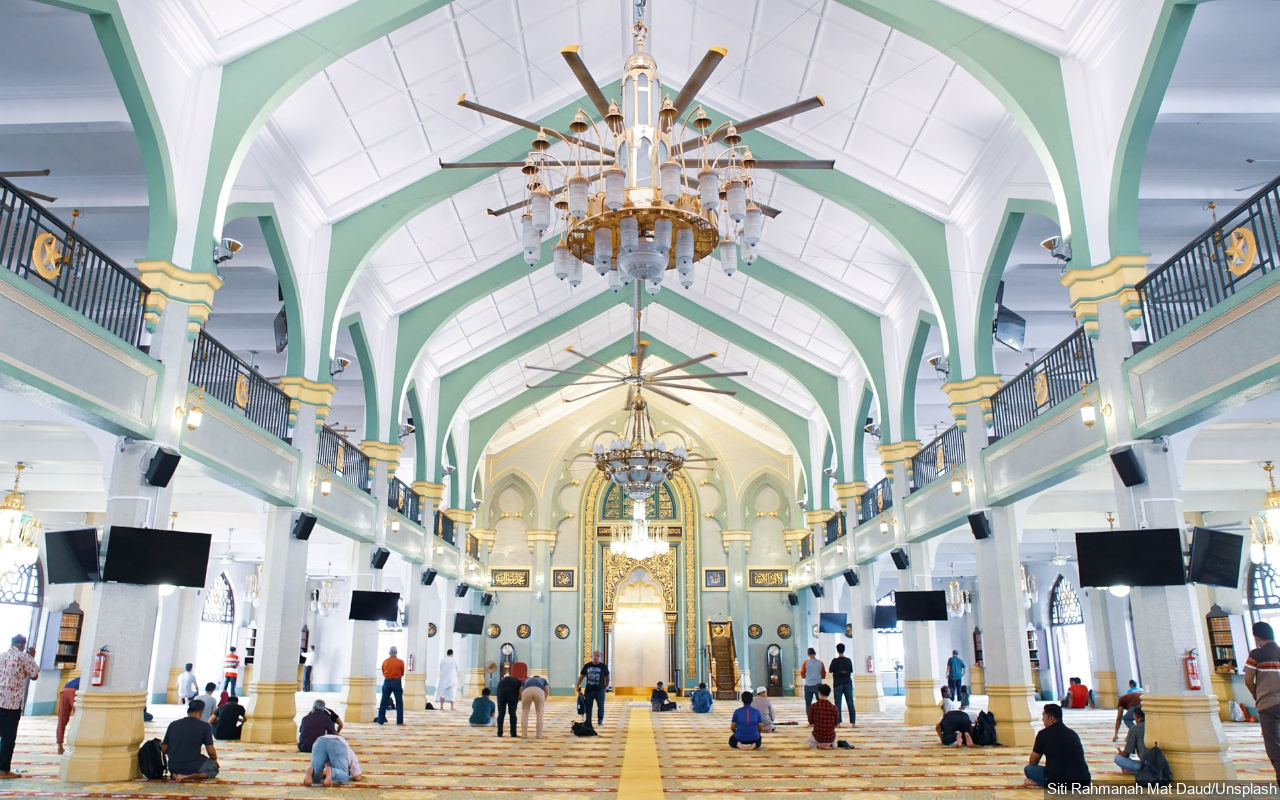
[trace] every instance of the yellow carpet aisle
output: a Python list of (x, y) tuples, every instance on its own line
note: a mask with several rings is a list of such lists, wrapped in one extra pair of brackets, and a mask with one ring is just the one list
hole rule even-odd
[[(575, 797), (742, 799), (764, 793), (802, 799), (932, 797), (945, 793), (954, 798), (1042, 798), (1042, 792), (1020, 787), (1027, 751), (1018, 748), (946, 749), (938, 745), (931, 729), (902, 727), (900, 702), (881, 714), (860, 714), (858, 729), (838, 731), (856, 750), (814, 751), (804, 746), (809, 732), (802, 724), (767, 734), (762, 752), (737, 752), (727, 747), (729, 713), (736, 704), (720, 700), (710, 715), (692, 715), (681, 697), (681, 711), (653, 715), (646, 706), (609, 697), (606, 719), (596, 738), (574, 738), (569, 731), (574, 706), (568, 698), (555, 698), (548, 704), (545, 740), (496, 738), (493, 729), (470, 728), (465, 710), (409, 712), (405, 727), (352, 723), (344, 731), (360, 756), (367, 778), (337, 791), (299, 784), (309, 757), (288, 745), (260, 746), (237, 742), (218, 742), (222, 771), (218, 780), (191, 784), (140, 781), (103, 784), (65, 784), (58, 781), (53, 717), (24, 718), (13, 765), (28, 777), (0, 783), (0, 798), (255, 798), (264, 800), (321, 796), (336, 791), (356, 800), (386, 800), (518, 797), (522, 800)], [(1113, 711), (1070, 711), (1066, 723), (1081, 733), (1096, 781), (1126, 782), (1111, 763)], [(1242, 779), (1266, 780), (1272, 777), (1256, 725), (1225, 723), (1232, 755)], [(799, 698), (775, 698), (779, 718), (801, 720), (803, 702)], [(146, 733), (159, 738), (179, 708), (165, 705)], [(316, 695), (299, 695), (300, 706)]]

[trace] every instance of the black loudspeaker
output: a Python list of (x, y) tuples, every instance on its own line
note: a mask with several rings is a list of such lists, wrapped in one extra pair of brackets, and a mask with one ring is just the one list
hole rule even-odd
[(992, 532), (989, 518), (986, 512), (980, 511), (968, 514), (968, 520), (973, 537), (977, 540), (987, 539), (991, 536)]
[(895, 548), (889, 552), (897, 569), (904, 570), (909, 568), (909, 558), (907, 552), (901, 548)]
[(482, 595), (481, 600), (481, 606), (490, 606), (492, 603), (494, 597), (492, 593), (487, 593), (487, 592)]
[(1125, 447), (1115, 451), (1110, 454), (1111, 461), (1124, 486), (1131, 487), (1145, 483), (1145, 474), (1139, 461), (1133, 451), (1132, 447)]
[(299, 514), (295, 517), (291, 531), (292, 537), (299, 540), (308, 540), (317, 521), (316, 515), (305, 512), (299, 512)]
[(824, 596), (824, 590), (823, 586), (819, 583), (811, 584), (809, 588), (814, 596), (820, 598)]
[(859, 574), (855, 571), (851, 569), (844, 571), (843, 576), (849, 586), (859, 586), (860, 580)]
[(166, 487), (171, 479), (181, 458), (180, 454), (173, 450), (163, 447), (158, 447), (147, 466), (144, 473), (145, 481), (150, 485), (160, 487)]
[(460, 598), (465, 596), (470, 586), (464, 583), (461, 583), (456, 586), (455, 591), (455, 596)]
[(421, 581), (422, 585), (431, 585), (434, 581), (438, 573), (433, 569), (428, 569), (421, 574)]
[(373, 550), (370, 560), (371, 567), (375, 569), (382, 569), (389, 558), (390, 552), (387, 548), (382, 547), (378, 547)]
[(789, 592), (787, 595), (787, 599), (788, 603), (792, 606), (797, 606), (799, 601), (797, 595), (793, 592)]

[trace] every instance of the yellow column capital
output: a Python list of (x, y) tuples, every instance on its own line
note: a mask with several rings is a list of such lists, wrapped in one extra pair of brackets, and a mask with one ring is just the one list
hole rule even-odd
[(301, 405), (305, 404), (315, 407), (315, 425), (317, 432), (331, 411), (332, 398), (337, 389), (335, 383), (314, 381), (301, 376), (283, 376), (276, 384), (290, 399), (289, 407), (290, 425), (294, 424)]
[(193, 338), (206, 322), (212, 307), (213, 296), (224, 283), (215, 272), (192, 271), (178, 266), (167, 260), (140, 260), (135, 262), (139, 270), (139, 277), (149, 290), (144, 311), (144, 322), (148, 330), (153, 332), (169, 300), (188, 304), (188, 339)]
[(848, 483), (834, 485), (837, 500), (847, 508), (852, 504), (856, 504), (857, 500), (866, 492), (867, 485), (865, 481), (856, 481)]
[(911, 459), (920, 451), (921, 443), (917, 440), (904, 440), (897, 442), (881, 444), (876, 448), (880, 455), (882, 464), (885, 468), (886, 475), (892, 475), (891, 468), (900, 463), (905, 464), (909, 475), (911, 471)]
[(365, 440), (360, 443), (361, 449), (369, 459), (372, 466), (375, 462), (386, 464), (389, 472), (393, 472), (398, 465), (403, 446), (399, 443), (389, 443), (376, 440)]
[(554, 553), (558, 532), (555, 530), (527, 530), (526, 533), (527, 544), (530, 552), (534, 552), (537, 544), (544, 542), (548, 544), (549, 552)]
[(472, 528), (467, 531), (467, 534), (472, 536), (477, 540), (480, 545), (485, 547), (487, 552), (491, 553), (496, 535), (496, 531), (491, 529)]
[(817, 509), (813, 510), (809, 510), (805, 512), (805, 523), (811, 528), (815, 526), (823, 525), (835, 515), (835, 511), (831, 509)]
[(1081, 323), (1088, 336), (1096, 338), (1098, 330), (1098, 307), (1100, 303), (1111, 300), (1118, 300), (1121, 304), (1126, 319), (1132, 328), (1137, 328), (1141, 323), (1142, 308), (1141, 299), (1135, 287), (1147, 275), (1148, 254), (1119, 255), (1104, 263), (1093, 267), (1069, 269), (1058, 279), (1069, 291), (1071, 307), (1075, 316)]
[(729, 551), (729, 547), (731, 543), (739, 542), (743, 544), (745, 550), (749, 552), (751, 541), (751, 531), (747, 530), (721, 530), (722, 544), (726, 553)]
[(451, 508), (441, 510), (447, 517), (456, 523), (464, 524), (468, 527), (474, 523), (475, 512), (471, 510), (467, 510)]
[(434, 509), (443, 498), (445, 488), (443, 484), (426, 481), (416, 481), (411, 485), (412, 490), (424, 500), (430, 501)]
[(991, 396), (1003, 386), (1003, 379), (996, 375), (981, 375), (963, 381), (947, 382), (941, 387), (949, 400), (948, 408), (962, 430), (967, 428), (966, 407), (975, 404), (980, 404), (985, 421), (990, 424), (992, 415)]
[(782, 532), (786, 549), (790, 552), (801, 542), (812, 533), (809, 529), (805, 528), (799, 529), (787, 529)]

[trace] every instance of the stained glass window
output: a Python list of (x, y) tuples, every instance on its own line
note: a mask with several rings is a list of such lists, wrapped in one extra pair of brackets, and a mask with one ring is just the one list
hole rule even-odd
[(203, 621), (220, 624), (234, 624), (235, 616), (234, 599), (230, 582), (224, 572), (213, 582), (213, 586), (207, 591), (201, 617)]
[(1084, 620), (1078, 594), (1073, 588), (1071, 582), (1060, 574), (1053, 587), (1051, 609), (1051, 625), (1070, 625), (1083, 624)]
[(1249, 582), (1249, 604), (1252, 609), (1280, 608), (1280, 592), (1273, 567), (1267, 562), (1252, 564)]
[[(678, 520), (678, 509), (670, 483), (662, 483), (654, 494), (646, 500), (646, 518), (652, 520)], [(617, 485), (612, 483), (605, 489), (600, 520), (631, 520), (631, 501), (622, 493)]]
[(40, 567), (37, 561), (9, 572), (0, 577), (0, 603), (6, 604), (38, 606), (40, 602)]

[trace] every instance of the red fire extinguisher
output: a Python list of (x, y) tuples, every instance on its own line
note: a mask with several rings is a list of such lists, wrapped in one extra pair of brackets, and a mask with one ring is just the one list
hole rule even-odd
[(869, 656), (866, 659), (866, 669), (868, 673), (874, 673), (874, 665), (873, 658)]
[(407, 671), (412, 672), (414, 671), (415, 660), (413, 654), (409, 654), (407, 664)]
[(108, 647), (104, 645), (94, 657), (91, 675), (91, 686), (101, 686), (104, 684), (108, 658)]
[(1184, 659), (1184, 670), (1187, 687), (1190, 690), (1202, 690), (1202, 685), (1196, 652), (1193, 648), (1186, 651)]

